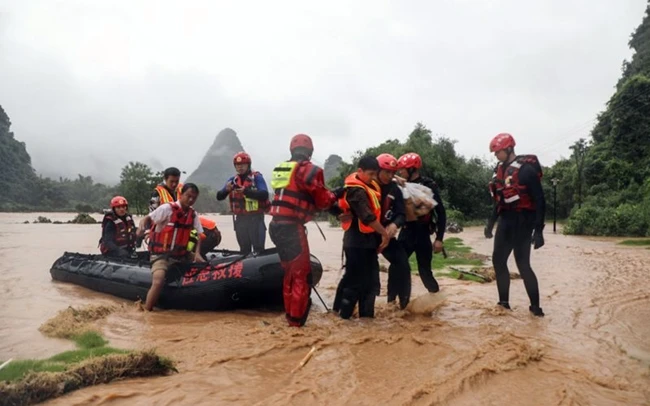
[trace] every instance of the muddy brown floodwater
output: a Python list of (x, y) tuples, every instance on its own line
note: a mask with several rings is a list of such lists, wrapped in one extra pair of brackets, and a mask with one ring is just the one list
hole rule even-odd
[[(210, 405), (217, 404), (432, 405), (650, 405), (650, 249), (618, 247), (613, 239), (587, 239), (545, 233), (546, 246), (532, 254), (532, 263), (540, 282), (542, 304), (547, 316), (539, 320), (530, 315), (522, 280), (512, 280), (511, 312), (496, 309), (496, 285), (441, 279), (441, 292), (427, 295), (418, 277), (414, 276), (414, 301), (410, 312), (400, 311), (385, 304), (385, 273), (375, 319), (343, 321), (325, 311), (317, 299), (305, 329), (288, 328), (281, 313), (238, 311), (225, 313), (172, 311), (141, 313), (128, 302), (76, 286), (51, 281), (49, 267), (65, 251), (96, 252), (100, 225), (20, 224), (40, 214), (0, 214), (0, 359), (44, 357), (73, 347), (71, 343), (43, 337), (36, 329), (63, 308), (90, 303), (126, 303), (126, 310), (109, 316), (101, 325), (112, 346), (128, 348), (157, 348), (158, 352), (177, 361), (178, 375), (122, 381), (83, 389), (45, 403), (51, 405)], [(339, 273), (341, 232), (321, 224), (328, 239), (325, 243), (313, 224), (309, 224), (309, 238), (313, 253), (328, 267), (318, 288), (330, 305)], [(469, 228), (459, 236), (479, 253), (490, 254), (492, 240), (485, 240), (479, 228)], [(224, 235), (223, 248), (236, 248), (230, 217), (215, 216)], [(291, 373), (313, 346), (317, 349), (304, 368)], [(52, 219), (70, 220), (75, 214), (45, 214)]]

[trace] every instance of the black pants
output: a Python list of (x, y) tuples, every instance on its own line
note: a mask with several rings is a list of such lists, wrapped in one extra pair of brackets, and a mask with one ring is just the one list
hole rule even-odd
[(334, 310), (339, 312), (342, 319), (350, 319), (357, 303), (359, 303), (359, 317), (374, 317), (375, 291), (375, 284), (378, 279), (379, 267), (378, 258), (376, 249), (350, 248), (345, 248), (346, 263), (345, 266), (345, 273), (339, 284), (334, 302)]
[(258, 253), (264, 250), (266, 235), (266, 227), (263, 214), (250, 214), (246, 215), (237, 215), (235, 220), (234, 227), (236, 233), (236, 237), (240, 248), (240, 253), (247, 254), (253, 251)]
[(513, 250), (517, 267), (522, 278), (532, 306), (539, 307), (539, 291), (537, 278), (530, 264), (531, 240), (534, 227), (534, 213), (504, 212), (500, 217), (494, 239), (494, 245), (492, 259), (495, 270), (500, 302), (509, 302), (510, 278), (507, 261)]
[(221, 241), (221, 233), (216, 229), (204, 229), (205, 239), (201, 243), (201, 255), (204, 259), (207, 253), (211, 251), (218, 246)]
[(415, 251), (419, 275), (424, 285), (430, 293), (439, 291), (439, 286), (432, 272), (431, 265), (433, 257), (433, 249), (429, 231), (429, 225), (425, 223), (415, 222), (407, 222), (401, 231), (398, 240), (403, 246), (408, 259)]
[[(396, 239), (392, 239), (382, 253), (384, 257), (388, 260), (390, 264), (388, 274), (387, 301), (391, 302), (398, 298), (400, 302), (400, 306), (403, 310), (407, 305), (410, 299), (411, 291), (411, 272), (407, 254), (402, 244)], [(379, 281), (377, 277), (377, 285), (376, 290), (379, 294)]]

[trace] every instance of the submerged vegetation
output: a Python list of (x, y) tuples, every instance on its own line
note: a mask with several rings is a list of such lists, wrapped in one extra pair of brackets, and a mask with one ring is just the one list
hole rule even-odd
[(89, 306), (82, 309), (67, 308), (42, 325), (39, 330), (47, 336), (70, 339), (75, 342), (77, 349), (60, 353), (46, 359), (12, 360), (0, 370), (0, 405), (28, 405), (41, 402), (87, 386), (110, 382), (117, 379), (146, 376), (163, 375), (175, 370), (173, 363), (169, 360), (159, 356), (153, 351), (134, 351), (118, 349), (107, 346), (108, 342), (92, 327), (92, 322), (103, 318), (117, 309), (113, 306)]

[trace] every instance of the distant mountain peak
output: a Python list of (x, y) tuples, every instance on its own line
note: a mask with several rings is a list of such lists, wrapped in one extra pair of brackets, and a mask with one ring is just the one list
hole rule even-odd
[(230, 128), (225, 128), (217, 134), (212, 145), (207, 151), (198, 167), (191, 174), (186, 181), (194, 183), (198, 185), (205, 185), (218, 188), (221, 188), (228, 178), (234, 174), (234, 168), (232, 164), (232, 158), (238, 152), (245, 151), (235, 131)]

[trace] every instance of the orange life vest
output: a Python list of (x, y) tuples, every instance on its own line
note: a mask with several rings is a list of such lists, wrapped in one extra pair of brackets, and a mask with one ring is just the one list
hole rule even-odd
[[(216, 230), (216, 222), (203, 216), (199, 216), (200, 222), (204, 230), (204, 231), (209, 230)], [(206, 237), (205, 233), (201, 233), (199, 236), (201, 240), (204, 240)]]
[(183, 185), (180, 181), (175, 191), (176, 197), (172, 196), (165, 185), (161, 184), (157, 185), (155, 189), (158, 193), (160, 197), (159, 205), (166, 203), (170, 203), (174, 202), (179, 199)]
[(190, 234), (193, 229), (193, 225), (196, 214), (193, 208), (189, 207), (185, 212), (177, 202), (168, 203), (172, 208), (172, 213), (169, 220), (160, 232), (155, 232), (156, 224), (152, 225), (150, 236), (149, 249), (151, 253), (157, 255), (168, 254), (172, 257), (181, 257), (187, 254), (187, 246), (190, 239)]
[[(351, 213), (351, 209), (347, 199), (347, 189), (355, 187), (364, 189), (367, 195), (371, 210), (379, 221), (381, 217), (381, 188), (374, 180), (368, 185), (356, 177), (356, 173), (351, 173), (345, 180), (344, 186), (346, 190), (345, 194), (338, 201), (338, 205), (345, 215)], [(357, 218), (359, 230), (363, 233), (372, 233), (376, 231), (373, 228), (365, 224)], [(347, 231), (352, 224), (352, 218), (341, 223), (343, 230)]]
[[(229, 195), (230, 205), (232, 213), (237, 215), (242, 214), (250, 214), (267, 212), (270, 206), (270, 203), (268, 199), (262, 201), (255, 199), (247, 198), (243, 193), (232, 190)], [(249, 187), (256, 190), (255, 176), (260, 173), (256, 171), (250, 173), (242, 180), (240, 176), (236, 175), (233, 179), (236, 188), (240, 188), (245, 189)]]
[[(106, 213), (102, 221), (102, 233), (108, 222), (112, 222), (115, 226), (114, 243), (120, 248), (131, 250), (135, 248), (135, 242), (136, 238), (135, 235), (136, 225), (131, 215), (127, 214), (124, 221), (120, 218), (112, 211)], [(103, 239), (100, 239), (100, 252), (105, 256), (109, 251), (104, 242)]]

